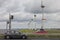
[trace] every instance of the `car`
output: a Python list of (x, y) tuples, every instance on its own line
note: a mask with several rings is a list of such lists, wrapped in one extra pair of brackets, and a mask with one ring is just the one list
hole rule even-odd
[(7, 39), (27, 39), (27, 35), (24, 34), (20, 32), (16, 31), (11, 31), (11, 33), (7, 32), (5, 33), (4, 38)]

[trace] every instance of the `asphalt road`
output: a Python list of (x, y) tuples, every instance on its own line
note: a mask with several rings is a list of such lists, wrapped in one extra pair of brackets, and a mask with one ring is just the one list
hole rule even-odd
[(40, 39), (0, 39), (1, 40), (60, 40), (60, 39), (52, 39), (54, 38), (50, 39), (44, 39), (38, 38)]

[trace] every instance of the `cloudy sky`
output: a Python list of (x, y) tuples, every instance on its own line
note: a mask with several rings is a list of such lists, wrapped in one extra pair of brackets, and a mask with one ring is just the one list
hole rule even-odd
[[(9, 17), (9, 13), (12, 15), (14, 15), (14, 19), (12, 21), (12, 28), (35, 28), (35, 25), (34, 25), (36, 22), (36, 28), (40, 28), (41, 26), (42, 10), (41, 5), (41, 0), (4, 0), (0, 0), (0, 29), (5, 29), (6, 27), (6, 21), (8, 21)], [(60, 28), (60, 0), (42, 0), (43, 1), (43, 5), (45, 5), (44, 11), (43, 12), (45, 15), (46, 21), (43, 23), (45, 23), (44, 28)], [(29, 21), (32, 21), (30, 20), (34, 18), (34, 14), (38, 15), (37, 16), (36, 19), (37, 20), (33, 22), (33, 21), (29, 24), (31, 25), (28, 25)]]

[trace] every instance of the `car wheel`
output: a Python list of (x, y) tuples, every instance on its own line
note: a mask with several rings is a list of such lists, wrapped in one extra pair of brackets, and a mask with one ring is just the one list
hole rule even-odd
[(27, 36), (23, 35), (22, 36), (21, 38), (23, 39), (27, 39)]
[(9, 39), (11, 37), (9, 36), (5, 36), (6, 39)]

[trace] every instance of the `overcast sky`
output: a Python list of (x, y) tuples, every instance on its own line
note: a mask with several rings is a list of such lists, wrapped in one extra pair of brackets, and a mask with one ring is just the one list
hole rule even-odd
[[(30, 27), (28, 25), (29, 21), (34, 18), (33, 15), (36, 14), (37, 15), (36, 20), (36, 28), (40, 28), (41, 26), (42, 10), (41, 5), (41, 0), (0, 0), (0, 29), (5, 29), (6, 27), (6, 22), (9, 18), (9, 13), (15, 16), (14, 17), (14, 18), (12, 22), (12, 28), (35, 28), (34, 25), (35, 22), (31, 22)], [(60, 0), (42, 0), (43, 2), (44, 7), (45, 5), (44, 12), (46, 20), (45, 23), (44, 28), (60, 28)]]

